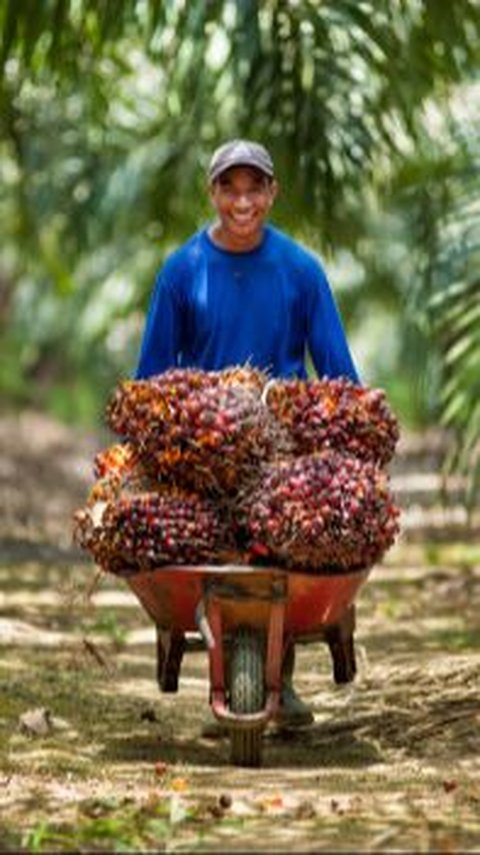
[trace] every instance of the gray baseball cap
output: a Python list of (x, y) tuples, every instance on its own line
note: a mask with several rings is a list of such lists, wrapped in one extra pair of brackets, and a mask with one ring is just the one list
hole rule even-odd
[(208, 176), (210, 181), (214, 181), (219, 175), (228, 169), (235, 166), (250, 166), (258, 169), (271, 178), (274, 176), (274, 168), (272, 159), (268, 151), (263, 145), (249, 140), (235, 139), (222, 145), (214, 151), (208, 169)]

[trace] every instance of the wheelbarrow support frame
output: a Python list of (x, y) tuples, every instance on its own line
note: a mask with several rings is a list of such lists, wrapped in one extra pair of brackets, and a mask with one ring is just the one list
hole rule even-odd
[[(270, 608), (267, 635), (267, 644), (265, 668), (265, 681), (266, 693), (264, 709), (255, 713), (242, 714), (232, 713), (228, 707), (226, 696), (228, 682), (226, 673), (223, 638), (222, 605), (235, 599), (235, 592), (230, 585), (226, 591), (222, 589), (222, 584), (208, 587), (205, 599), (205, 609), (212, 640), (208, 646), (211, 693), (211, 707), (216, 718), (224, 724), (243, 729), (255, 729), (266, 724), (277, 713), (280, 700), (282, 663), (284, 650), (284, 630), (285, 608), (287, 596), (287, 584), (284, 576), (272, 577), (269, 600)], [(249, 596), (243, 587), (241, 591), (241, 600)], [(257, 592), (251, 592), (252, 601), (258, 597)]]

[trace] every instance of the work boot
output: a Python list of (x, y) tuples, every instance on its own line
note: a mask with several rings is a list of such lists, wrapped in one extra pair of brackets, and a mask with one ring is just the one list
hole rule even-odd
[(208, 739), (220, 739), (226, 737), (228, 734), (228, 728), (216, 718), (211, 709), (210, 708), (202, 723), (201, 730), (201, 737)]
[(293, 643), (287, 647), (282, 666), (282, 680), (279, 709), (275, 718), (276, 723), (279, 727), (287, 729), (301, 728), (311, 724), (315, 721), (312, 711), (300, 698), (293, 687), (293, 673), (295, 661), (295, 655)]
[(282, 728), (289, 729), (299, 728), (311, 725), (314, 721), (314, 717), (310, 708), (301, 699), (291, 685), (289, 686), (282, 686), (279, 709), (275, 718), (276, 724)]

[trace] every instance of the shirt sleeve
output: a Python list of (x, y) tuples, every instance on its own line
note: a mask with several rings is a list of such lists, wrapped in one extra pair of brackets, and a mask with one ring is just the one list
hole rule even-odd
[(175, 294), (172, 283), (161, 270), (156, 279), (146, 319), (137, 368), (135, 374), (135, 379), (144, 379), (178, 365), (178, 359), (181, 349), (181, 316), (178, 298)]
[(344, 376), (359, 384), (360, 380), (349, 347), (337, 306), (328, 280), (321, 266), (315, 263), (315, 267), (310, 277), (310, 288), (307, 323), (307, 343), (314, 366), (319, 377), (326, 376), (331, 378)]

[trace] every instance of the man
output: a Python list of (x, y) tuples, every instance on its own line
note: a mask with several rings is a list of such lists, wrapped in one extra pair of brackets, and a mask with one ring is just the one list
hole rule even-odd
[[(208, 169), (209, 195), (217, 216), (213, 223), (201, 229), (167, 259), (158, 275), (147, 318), (136, 377), (145, 378), (175, 366), (219, 370), (229, 366), (249, 364), (264, 370), (274, 377), (306, 377), (305, 357), (308, 349), (318, 376), (344, 376), (359, 381), (332, 293), (322, 266), (315, 256), (266, 221), (278, 191), (271, 155), (263, 146), (248, 140), (232, 140), (214, 151)], [(284, 664), (279, 722), (289, 726), (312, 723), (313, 715), (292, 687), (293, 653), (291, 648)]]

